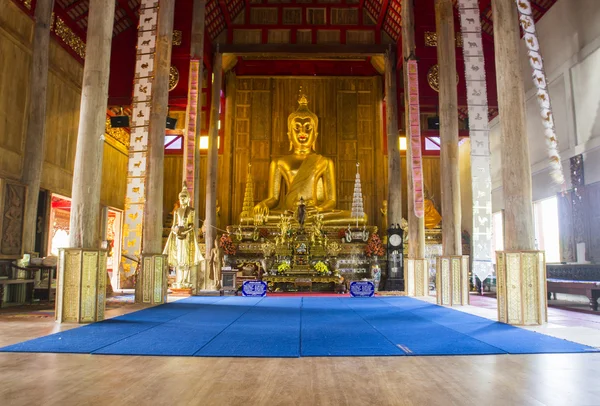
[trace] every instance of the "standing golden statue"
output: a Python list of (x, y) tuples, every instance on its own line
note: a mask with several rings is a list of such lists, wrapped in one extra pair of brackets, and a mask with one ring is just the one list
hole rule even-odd
[(176, 269), (176, 281), (173, 288), (191, 288), (190, 273), (191, 268), (197, 265), (204, 259), (199, 248), (194, 227), (194, 219), (195, 211), (189, 205), (190, 198), (185, 181), (184, 181), (182, 190), (179, 195), (179, 207), (174, 210), (173, 223), (169, 236), (162, 254), (167, 255), (168, 265)]
[[(275, 159), (271, 162), (269, 176), (268, 197), (254, 207), (254, 219), (257, 224), (276, 223), (280, 218), (280, 214), (296, 212), (299, 199), (303, 197), (306, 207), (306, 223), (312, 223), (315, 214), (323, 214), (323, 224), (336, 224), (345, 225), (356, 221), (348, 210), (337, 210), (336, 178), (333, 160), (315, 152), (315, 145), (318, 135), (318, 118), (313, 112), (309, 110), (307, 96), (300, 94), (298, 109), (288, 116), (288, 137), (292, 154)], [(359, 224), (366, 224), (366, 215), (358, 219)], [(285, 185), (286, 194), (282, 193), (282, 185)]]

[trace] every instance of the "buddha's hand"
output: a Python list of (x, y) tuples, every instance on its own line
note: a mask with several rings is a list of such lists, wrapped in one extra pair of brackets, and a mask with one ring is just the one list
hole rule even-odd
[(267, 217), (269, 213), (269, 207), (263, 202), (259, 202), (254, 208), (254, 217), (256, 222), (261, 223), (262, 223), (263, 219)]

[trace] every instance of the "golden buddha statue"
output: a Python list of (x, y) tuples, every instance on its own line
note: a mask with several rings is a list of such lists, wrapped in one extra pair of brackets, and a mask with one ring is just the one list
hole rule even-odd
[[(312, 223), (315, 215), (322, 214), (322, 222), (326, 225), (344, 225), (358, 222), (352, 216), (350, 211), (342, 210), (337, 210), (336, 179), (334, 165), (332, 160), (315, 152), (315, 145), (318, 134), (318, 117), (308, 107), (308, 101), (306, 95), (301, 95), (298, 101), (299, 108), (288, 116), (288, 136), (291, 154), (273, 160), (270, 165), (268, 192), (268, 197), (254, 207), (254, 221), (259, 224), (267, 223), (276, 224), (280, 219), (281, 214), (289, 215), (296, 212), (299, 200), (303, 199), (306, 214), (305, 219), (306, 223)], [(357, 220), (360, 225), (366, 224), (366, 214)], [(283, 184), (287, 193), (281, 193)]]
[(437, 227), (442, 220), (441, 216), (437, 210), (433, 201), (433, 197), (430, 193), (426, 186), (424, 189), (424, 215), (425, 219), (424, 224), (426, 229), (432, 229)]
[(167, 256), (167, 260), (170, 267), (174, 268), (176, 272), (176, 281), (173, 287), (178, 289), (191, 287), (191, 268), (197, 265), (204, 259), (199, 248), (194, 227), (194, 218), (195, 212), (193, 208), (189, 206), (190, 197), (187, 188), (186, 183), (184, 180), (182, 190), (179, 195), (179, 207), (176, 207), (173, 213), (173, 224), (163, 252)]

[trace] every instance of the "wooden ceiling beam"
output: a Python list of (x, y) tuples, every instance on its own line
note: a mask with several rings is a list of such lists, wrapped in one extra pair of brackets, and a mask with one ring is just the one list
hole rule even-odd
[(130, 19), (134, 26), (135, 26), (138, 21), (138, 17), (136, 17), (135, 12), (130, 8), (128, 3), (127, 0), (118, 0), (118, 3), (123, 10), (124, 8), (124, 10), (126, 14)]
[(219, 44), (220, 53), (227, 54), (234, 54), (238, 56), (259, 56), (263, 57), (272, 56), (296, 56), (294, 55), (305, 57), (311, 55), (319, 56), (323, 55), (336, 56), (369, 56), (385, 54), (388, 45), (371, 44), (367, 45), (357, 44), (335, 45), (310, 45), (288, 44)]
[(378, 30), (381, 30), (383, 23), (384, 22), (386, 13), (389, 6), (389, 0), (383, 0), (383, 1), (379, 15), (377, 21), (377, 25), (376, 25)]

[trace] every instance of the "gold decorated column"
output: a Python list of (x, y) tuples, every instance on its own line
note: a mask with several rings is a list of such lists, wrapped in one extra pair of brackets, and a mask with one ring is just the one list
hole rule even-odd
[(148, 137), (148, 145), (146, 165), (146, 174), (147, 178), (142, 232), (142, 256), (141, 273), (136, 280), (136, 301), (150, 303), (164, 303), (166, 298), (167, 280), (167, 265), (166, 257), (162, 255), (163, 213), (164, 146), (166, 122), (168, 111), (169, 76), (170, 70), (175, 0), (160, 0), (157, 21), (158, 30), (154, 60), (154, 78), (152, 84), (152, 93)]
[(454, 20), (454, 8), (452, 0), (435, 0), (435, 12), (438, 44), (437, 51), (439, 70), (439, 101), (440, 123), (440, 136), (441, 146), (440, 150), (441, 180), (442, 232), (443, 256), (462, 255), (461, 232), (461, 217), (458, 142), (457, 74), (456, 66)]
[(115, 4), (114, 0), (91, 0), (89, 9), (85, 59), (83, 77), (79, 124), (73, 177), (69, 248), (61, 249), (59, 254), (57, 286), (56, 317), (58, 322), (90, 322), (102, 320), (104, 315), (106, 280), (106, 250), (100, 250), (100, 195), (108, 89)]
[[(385, 56), (385, 92), (386, 114), (387, 147), (388, 157), (388, 229), (393, 225), (401, 224), (402, 216), (402, 203), (401, 174), (399, 146), (398, 112), (397, 97), (397, 86), (396, 82), (397, 70), (397, 57), (391, 46)], [(388, 230), (381, 230), (385, 233)]]
[[(222, 55), (218, 52), (214, 54), (213, 69), (213, 73), (214, 79), (212, 85), (209, 134), (208, 141), (207, 174), (206, 193), (205, 237), (206, 249), (206, 254), (205, 258), (210, 258), (212, 249), (214, 244), (214, 240), (217, 233), (216, 227), (217, 217), (216, 208), (218, 177), (218, 143), (219, 131), (218, 127), (220, 103), (220, 96), (222, 81)], [(205, 277), (205, 288), (210, 289), (214, 288), (214, 281), (211, 282), (208, 278), (210, 270), (206, 269), (207, 274)], [(219, 273), (215, 272), (215, 275)]]
[(31, 253), (35, 251), (35, 246), (38, 200), (44, 157), (45, 141), (46, 102), (48, 75), (50, 26), (54, 0), (38, 0), (35, 5), (32, 62), (31, 62), (29, 98), (29, 113), (24, 155), (23, 171), (21, 181), (29, 187), (26, 196), (24, 225), (23, 234), (24, 252)]
[(412, 164), (413, 159), (410, 136), (410, 130), (408, 78), (407, 60), (415, 57), (414, 18), (413, 0), (402, 0), (402, 43), (403, 59), (405, 116), (406, 150), (407, 188), (408, 246), (408, 257), (404, 261), (404, 268), (405, 290), (407, 296), (427, 296), (429, 292), (429, 270), (428, 263), (425, 257), (425, 239), (424, 216), (419, 218), (415, 215)]
[(469, 261), (468, 256), (462, 256), (460, 187), (459, 166), (458, 133), (457, 77), (455, 47), (454, 16), (454, 8), (452, 0), (435, 0), (435, 11), (437, 35), (437, 51), (439, 72), (440, 150), (442, 221), (442, 255), (436, 259), (436, 289), (437, 303), (441, 305), (464, 305), (469, 303), (468, 283)]
[(147, 171), (146, 200), (144, 216), (142, 244), (143, 254), (158, 254), (162, 252), (163, 212), (164, 146), (167, 112), (168, 108), (169, 75), (170, 69), (172, 37), (175, 0), (161, 0), (158, 15), (158, 31), (154, 64), (155, 68), (152, 92), (147, 159)]
[(498, 312), (499, 321), (520, 325), (532, 325), (541, 324), (547, 321), (546, 285), (546, 274), (544, 252), (535, 251), (531, 177), (531, 169), (526, 124), (525, 95), (520, 56), (520, 30), (516, 3), (512, 0), (492, 0), (492, 8), (493, 12), (496, 68), (499, 113), (502, 126), (501, 133), (501, 154), (504, 209), (504, 251), (497, 252), (497, 262)]
[(412, 166), (412, 153), (408, 134), (409, 124), (408, 94), (406, 58), (411, 58), (415, 56), (414, 21), (414, 10), (412, 0), (402, 0), (402, 44), (404, 63), (405, 103), (405, 126), (407, 133), (407, 152), (406, 156), (407, 174), (407, 186), (408, 194), (407, 198), (408, 210), (408, 241), (409, 239), (408, 253), (409, 259), (425, 259), (425, 237), (424, 216), (420, 218), (415, 215), (414, 208), (414, 199), (411, 164)]
[[(203, 67), (204, 39), (206, 8), (206, 0), (194, 0), (193, 4), (192, 27), (190, 50), (190, 61), (188, 91), (188, 101), (186, 115), (186, 131), (184, 144), (183, 175), (183, 180), (187, 180), (188, 189), (191, 189), (192, 204), (195, 208), (199, 207), (200, 195), (200, 164), (199, 141), (202, 125), (202, 89)], [(195, 222), (194, 227), (197, 229), (199, 225), (199, 216), (195, 216)], [(193, 68), (193, 61), (198, 61), (198, 69)], [(196, 82), (195, 89), (192, 85), (192, 81)], [(194, 90), (196, 94), (192, 94)]]

